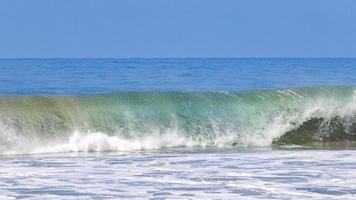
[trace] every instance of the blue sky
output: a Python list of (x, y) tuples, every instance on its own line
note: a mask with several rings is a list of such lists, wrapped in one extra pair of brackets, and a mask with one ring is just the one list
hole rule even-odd
[(0, 0), (0, 57), (4, 58), (17, 57), (356, 57), (356, 1), (352, 0), (173, 0), (34, 0)]

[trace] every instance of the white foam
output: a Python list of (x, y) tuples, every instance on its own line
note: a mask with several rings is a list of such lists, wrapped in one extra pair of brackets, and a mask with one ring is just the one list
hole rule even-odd
[(59, 144), (48, 146), (42, 147), (38, 147), (31, 151), (31, 153), (47, 153), (70, 152), (84, 152), (99, 151), (97, 152), (106, 151), (131, 151), (149, 149), (158, 149), (164, 147), (193, 146), (196, 144), (191, 140), (178, 135), (177, 133), (173, 133), (161, 135), (155, 134), (135, 139), (129, 139), (117, 136), (110, 136), (104, 133), (100, 132), (90, 132), (85, 134), (78, 131), (75, 131), (69, 138), (67, 142)]

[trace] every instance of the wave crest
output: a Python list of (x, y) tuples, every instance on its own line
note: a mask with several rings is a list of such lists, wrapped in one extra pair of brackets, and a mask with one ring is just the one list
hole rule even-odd
[(14, 153), (77, 152), (100, 151), (125, 151), (183, 146), (262, 146), (288, 144), (305, 144), (315, 142), (344, 141), (356, 141), (356, 90), (352, 87), (323, 87), (315, 88), (272, 90), (238, 93), (218, 93), (214, 92), (200, 93), (187, 92), (157, 93), (123, 93), (107, 95), (77, 96), (4, 96), (0, 97), (0, 153)]

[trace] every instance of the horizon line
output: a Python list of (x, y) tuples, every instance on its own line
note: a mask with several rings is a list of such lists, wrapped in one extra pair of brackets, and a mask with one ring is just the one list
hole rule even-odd
[(7, 60), (16, 59), (356, 59), (356, 57), (0, 57), (0, 59), (4, 59), (2, 60), (9, 59)]

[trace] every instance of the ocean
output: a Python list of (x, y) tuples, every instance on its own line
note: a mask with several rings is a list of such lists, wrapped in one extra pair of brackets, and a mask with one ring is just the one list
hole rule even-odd
[(0, 199), (356, 199), (356, 131), (356, 59), (340, 58), (336, 59), (322, 58), (238, 58), (234, 59), (212, 58), (130, 59), (0, 59)]

